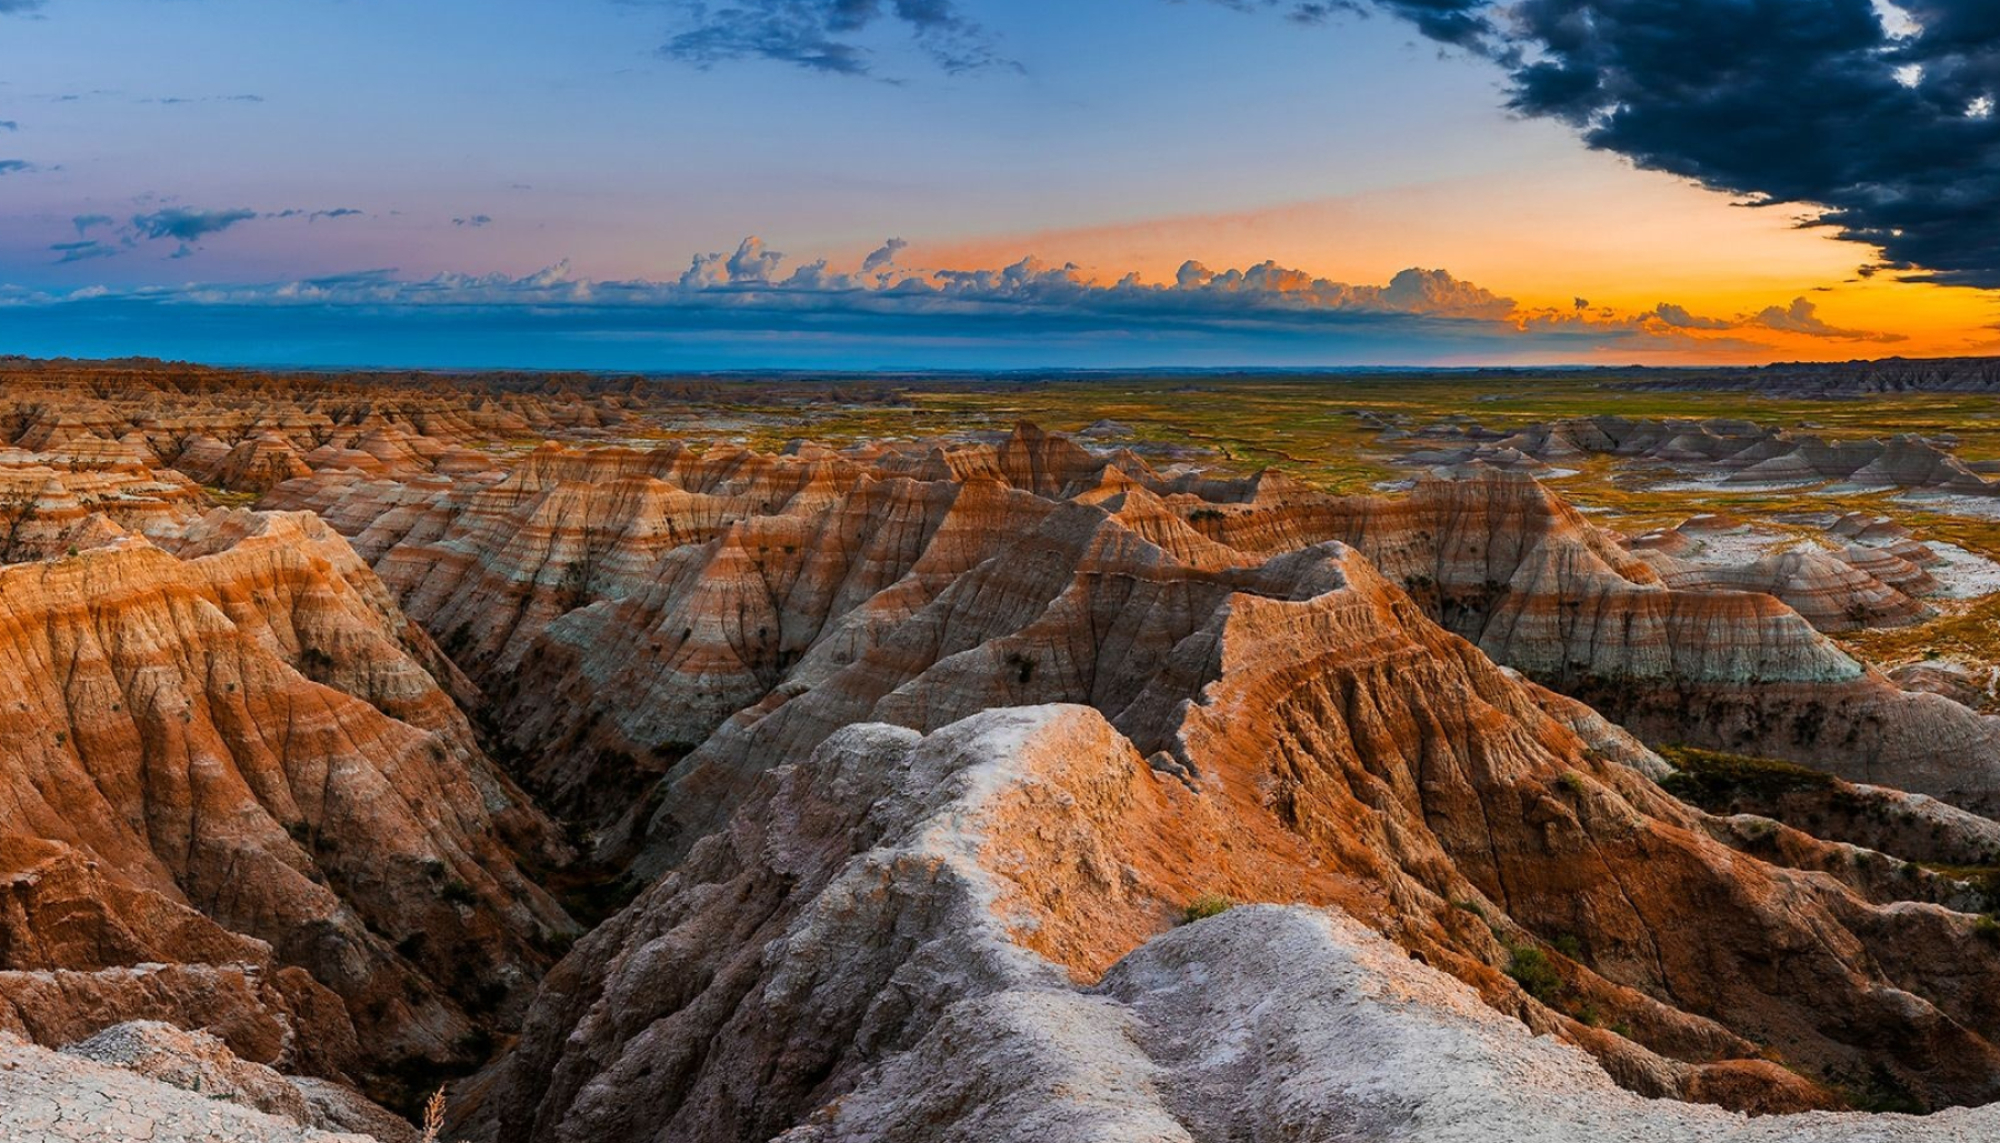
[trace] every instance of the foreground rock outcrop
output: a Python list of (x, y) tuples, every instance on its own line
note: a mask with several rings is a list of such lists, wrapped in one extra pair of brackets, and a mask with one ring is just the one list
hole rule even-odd
[[(1284, 819), (1218, 757), (1195, 785), (1157, 771), (1088, 707), (989, 711), (928, 735), (868, 724), (839, 731), (806, 762), (770, 773), (733, 821), (550, 973), (516, 1050), (480, 1086), (493, 1139), (761, 1139), (798, 1125), (792, 1139), (1011, 1138), (1033, 1129), (1080, 1140), (1144, 1128), (1164, 1138), (1228, 1139), (1261, 1122), (1259, 1138), (1312, 1139), (1341, 1122), (1371, 1138), (1450, 1138), (1519, 1122), (1530, 1138), (1566, 1138), (1597, 1116), (1637, 1114), (1664, 1138), (1838, 1138), (1862, 1122), (1852, 1117), (1762, 1119), (1638, 1099), (1615, 1084), (1772, 1110), (1814, 1106), (1817, 1092), (1721, 1026), (1748, 1004), (1771, 1032), (1817, 1018), (1875, 1025), (1867, 1040), (1911, 1049), (1938, 1029), (1929, 1017), (1890, 1031), (1930, 1001), (1861, 980), (1868, 954), (1810, 949), (1813, 939), (1878, 942), (1909, 910), (1872, 907), (1822, 880), (1764, 867), (1749, 898), (1735, 884), (1747, 860), (1719, 849), (1635, 773), (1599, 769), (1572, 830), (1639, 829), (1650, 873), (1600, 850), (1607, 878), (1561, 846), (1543, 858), (1523, 839), (1502, 844), (1505, 905), (1460, 880), (1458, 891), (1489, 904), (1483, 920), (1423, 884), (1474, 858), (1380, 804), (1347, 812), (1381, 822), (1341, 839), (1343, 814)], [(1637, 925), (1629, 958), (1608, 935), (1580, 954), (1604, 977), (1550, 948), (1562, 980), (1536, 1001), (1488, 964), (1542, 945), (1513, 919), (1562, 908), (1598, 909), (1626, 894)], [(1755, 925), (1799, 925), (1793, 968), (1817, 980), (1765, 981), (1724, 944), (1700, 951), (1699, 976), (1672, 977), (1669, 913), (1689, 906), (1718, 934)], [(1241, 898), (1317, 902), (1332, 911), (1238, 909), (1163, 936), (1198, 886), (1228, 888)], [(1993, 1129), (1990, 1111), (1870, 1125), (1900, 1139)], [(1947, 1072), (1992, 1049), (1966, 1040), (1928, 1058)], [(1691, 1006), (1707, 990), (1713, 1020), (1678, 1012), (1646, 994), (1658, 989)], [(1649, 888), (1689, 893), (1689, 874), (1718, 888), (1675, 906)], [(1779, 1015), (1793, 989), (1815, 990), (1814, 1014)], [(1613, 1032), (1562, 1014), (1587, 996)], [(1461, 1086), (1464, 1070), (1510, 1076), (1508, 1084)], [(1400, 1053), (1363, 1050), (1373, 1036), (1402, 1042)], [(1362, 778), (1299, 774), (1305, 786)], [(1302, 709), (1281, 710), (1276, 723), (1297, 726)], [(1400, 848), (1410, 868), (1382, 866)], [(1374, 828), (1402, 841), (1365, 843)]]
[(93, 1061), (85, 1054), (56, 1053), (0, 1032), (0, 1137), (15, 1143), (129, 1143), (135, 1139), (159, 1143), (405, 1143), (401, 1138), (321, 1131), (289, 1116), (268, 1113), (224, 1095), (146, 1077), (138, 1072)]

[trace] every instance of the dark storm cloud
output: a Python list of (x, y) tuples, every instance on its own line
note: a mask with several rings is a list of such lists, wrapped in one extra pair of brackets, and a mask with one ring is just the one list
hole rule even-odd
[[(1991, 0), (1557, 0), (1368, 0), (1372, 7), (1409, 20), (1424, 36), (1492, 58), (1511, 75), (1510, 107), (1526, 115), (1559, 119), (1575, 128), (1589, 145), (1763, 205), (1795, 205), (1815, 212), (1808, 224), (1882, 250), (1882, 267), (1921, 280), (2000, 289), (2000, 115), (2000, 5)], [(1269, 4), (1297, 13), (1324, 13), (1324, 4)]]
[(1007, 63), (995, 52), (989, 32), (962, 14), (954, 0), (740, 0), (723, 5), (697, 2), (668, 4), (685, 12), (684, 28), (658, 50), (663, 56), (705, 68), (722, 62), (760, 58), (834, 74), (867, 75), (874, 69), (869, 49), (856, 39), (878, 25), (906, 31), (939, 67), (954, 74)]

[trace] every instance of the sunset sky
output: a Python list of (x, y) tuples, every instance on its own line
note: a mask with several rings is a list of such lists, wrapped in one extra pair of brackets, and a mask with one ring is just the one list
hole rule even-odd
[(2000, 75), (2000, 13), (1974, 0), (1535, 0), (1502, 6), (1484, 0), (719, 0), (0, 0), (0, 352), (86, 356), (140, 354), (266, 364), (503, 365), (657, 369), (1730, 362), (2000, 351), (2000, 144), (1989, 90)]

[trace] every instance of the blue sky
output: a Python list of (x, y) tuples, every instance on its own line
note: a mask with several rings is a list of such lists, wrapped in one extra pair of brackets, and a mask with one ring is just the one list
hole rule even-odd
[[(1636, 325), (1662, 299), (1709, 313), (1708, 352), (1752, 352), (1777, 331), (1754, 315), (1813, 291), (1829, 293), (1867, 253), (1770, 217), (1745, 238), (1727, 198), (1586, 146), (1564, 122), (1509, 111), (1506, 72), (1480, 53), (1438, 43), (1392, 13), (1345, 14), (1308, 26), (1262, 0), (965, 0), (941, 6), (990, 62), (956, 72), (886, 4), (866, 27), (833, 33), (868, 69), (857, 76), (770, 58), (676, 59), (661, 47), (728, 20), (809, 18), (839, 1), (521, 0), (49, 0), (0, 20), (0, 133), (0, 350), (44, 354), (154, 353), (231, 361), (623, 367), (1244, 364), (1610, 359), (1688, 352), (1695, 334)], [(1302, 313), (1295, 292), (1274, 287), (1275, 310), (1208, 312), (1189, 294), (1154, 300), (1143, 322), (1121, 300), (1063, 289), (894, 304), (941, 270), (997, 270), (1030, 256), (1106, 288), (1130, 272), (1159, 285), (1190, 258), (1218, 271), (1270, 262), (1321, 282), (1378, 289), (1409, 266), (1449, 272), (1515, 304), (1478, 316), (1322, 289), (1311, 295), (1341, 314)], [(657, 290), (626, 290), (609, 309), (595, 283), (674, 283), (699, 253), (730, 254), (750, 234), (789, 254), (782, 271), (730, 282), (729, 313)], [(820, 257), (847, 274), (894, 236), (897, 275), (771, 298), (792, 268)], [(378, 271), (367, 289), (295, 283)], [(1881, 332), (1840, 314), (1822, 327), (1857, 334)], [(535, 274), (556, 266), (569, 287), (558, 297)], [(1863, 342), (1803, 334), (1845, 356)]]

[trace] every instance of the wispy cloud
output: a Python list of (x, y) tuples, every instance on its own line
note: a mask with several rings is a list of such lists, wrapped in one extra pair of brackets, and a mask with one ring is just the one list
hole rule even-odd
[(18, 159), (0, 159), (0, 176), (15, 174), (31, 173), (40, 169), (35, 165), (27, 161)]
[(905, 31), (936, 66), (952, 74), (1015, 65), (1000, 55), (990, 32), (962, 12), (954, 0), (740, 0), (721, 4), (683, 0), (669, 5), (684, 13), (682, 28), (659, 49), (661, 56), (705, 68), (729, 61), (764, 59), (831, 74), (870, 75), (875, 69), (873, 54), (862, 38), (873, 29), (886, 28)]
[(70, 263), (115, 256), (121, 251), (115, 246), (108, 246), (98, 240), (85, 240), (53, 244), (49, 249), (59, 254), (58, 263)]
[(453, 218), (452, 222), (455, 227), (483, 228), (491, 224), (494, 220), (486, 214), (477, 214), (468, 216)]
[(111, 240), (54, 244), (48, 248), (59, 255), (58, 264), (113, 256), (141, 248), (147, 243), (170, 242), (175, 245), (168, 257), (179, 260), (197, 254), (204, 240), (252, 221), (303, 219), (306, 223), (365, 216), (365, 212), (355, 208), (310, 209), (296, 208), (262, 212), (248, 208), (198, 209), (170, 205), (132, 215), (123, 223), (108, 214), (96, 213), (77, 215), (70, 221), (80, 238), (101, 227), (113, 230)]
[(343, 208), (312, 210), (297, 208), (288, 209), (267, 213), (262, 217), (276, 219), (305, 218), (309, 223), (327, 219), (338, 219), (365, 216), (365, 212), (355, 208)]
[(220, 233), (238, 224), (258, 217), (258, 212), (247, 209), (199, 210), (171, 207), (156, 212), (134, 216), (130, 223), (140, 237), (153, 240), (171, 239), (185, 243), (195, 242), (210, 235)]

